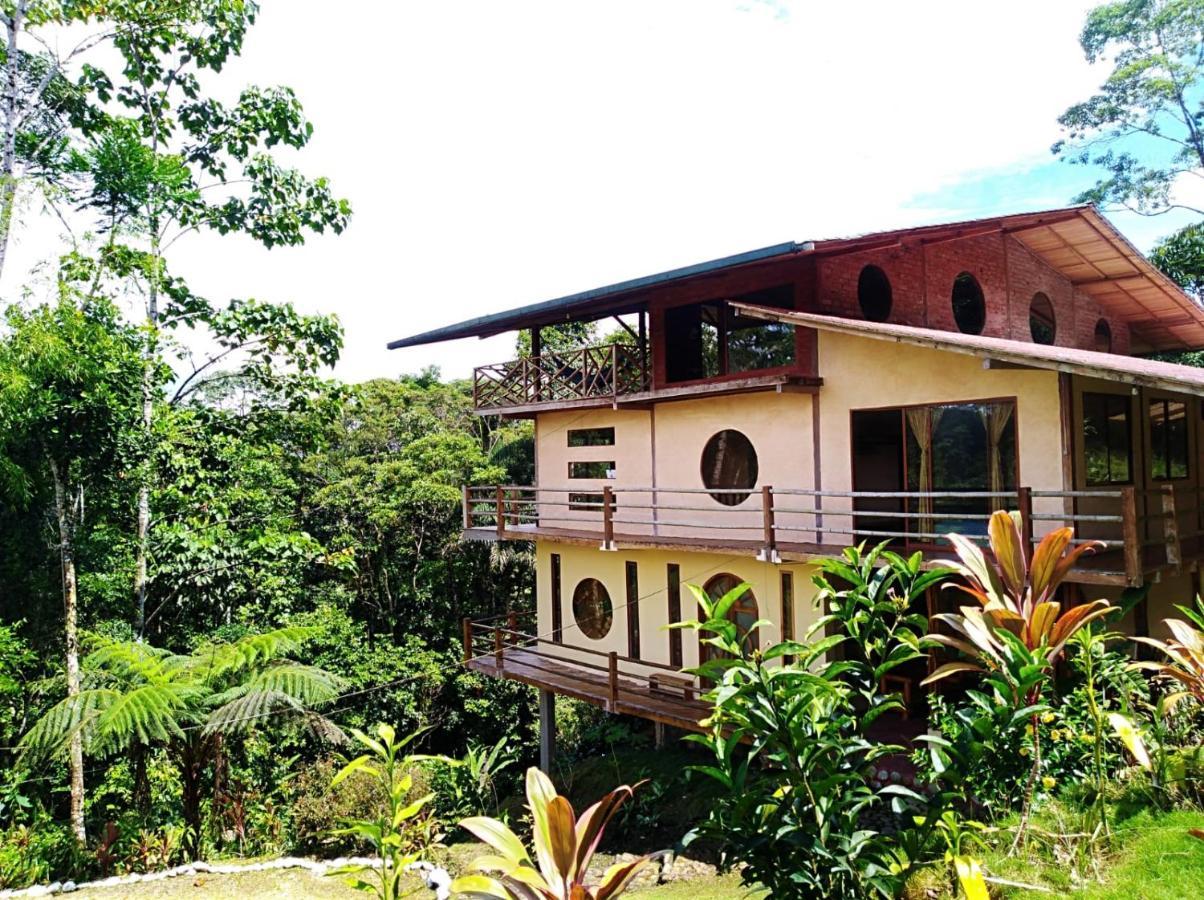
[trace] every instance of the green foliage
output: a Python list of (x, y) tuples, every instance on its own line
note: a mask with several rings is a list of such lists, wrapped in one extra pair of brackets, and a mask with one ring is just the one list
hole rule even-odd
[[(690, 586), (702, 612), (699, 621), (685, 623), (721, 654), (696, 670), (716, 685), (707, 697), (716, 706), (706, 734), (694, 737), (712, 751), (715, 762), (695, 769), (719, 782), (724, 792), (699, 832), (719, 843), (729, 860), (743, 863), (745, 884), (761, 884), (780, 897), (892, 896), (901, 884), (899, 848), (865, 819), (873, 808), (923, 809), (924, 798), (902, 785), (883, 784), (870, 776), (875, 763), (901, 749), (869, 739), (865, 728), (883, 712), (901, 705), (896, 697), (878, 695), (874, 681), (867, 697), (861, 686), (865, 673), (908, 656), (897, 649), (914, 643), (914, 635), (871, 648), (860, 661), (833, 661), (833, 651), (852, 638), (846, 627), (863, 635), (882, 627), (870, 621), (876, 607), (888, 597), (890, 589), (880, 590), (873, 566), (862, 569), (860, 551), (850, 551), (845, 561), (829, 566), (826, 572), (871, 577), (840, 598), (829, 592), (838, 610), (829, 621), (842, 631), (810, 643), (787, 641), (751, 654), (727, 612), (749, 585), (741, 585), (712, 602), (698, 586)], [(905, 598), (919, 571), (907, 561), (893, 559), (889, 577)], [(893, 616), (905, 617), (906, 604), (893, 605)], [(899, 635), (910, 635), (906, 621), (898, 623)]]
[(471, 816), (500, 815), (501, 802), (515, 782), (506, 771), (518, 763), (518, 750), (506, 736), (490, 746), (470, 740), (464, 756), (458, 761), (432, 764), (431, 779), (435, 813), (444, 821), (453, 821)]
[(518, 837), (503, 822), (484, 817), (467, 818), (459, 824), (496, 853), (480, 857), (470, 865), (475, 874), (463, 876), (454, 881), (451, 890), (469, 897), (525, 900), (533, 896), (554, 900), (605, 900), (622, 895), (639, 872), (661, 854), (648, 854), (627, 862), (617, 862), (607, 869), (596, 886), (588, 885), (590, 863), (609, 823), (635, 790), (625, 785), (610, 792), (577, 818), (568, 799), (558, 795), (548, 777), (532, 766), (526, 774), (526, 793), (531, 820), (534, 861)]
[(1197, 174), (1204, 165), (1204, 146), (1199, 129), (1204, 112), (1199, 84), (1204, 67), (1203, 41), (1204, 5), (1198, 0), (1114, 0), (1090, 11), (1080, 41), (1088, 62), (1107, 61), (1112, 70), (1096, 95), (1070, 107), (1059, 119), (1066, 136), (1053, 150), (1074, 162), (1104, 168), (1106, 176), (1076, 199), (1081, 202), (1121, 206), (1147, 215), (1178, 208), (1201, 212), (1183, 204), (1173, 189), (1182, 174)]
[(369, 751), (349, 761), (331, 781), (332, 788), (351, 778), (359, 776), (373, 780), (381, 801), (378, 815), (370, 818), (348, 820), (332, 832), (335, 837), (354, 837), (367, 843), (382, 862), (380, 866), (351, 865), (329, 873), (333, 875), (350, 875), (349, 884), (359, 890), (373, 893), (381, 900), (395, 900), (403, 895), (402, 881), (408, 865), (417, 861), (419, 854), (430, 846), (433, 840), (431, 820), (423, 812), (433, 796), (414, 797), (412, 770), (419, 757), (403, 755), (403, 751), (419, 734), (415, 733), (399, 739), (391, 726), (380, 724), (373, 738), (358, 730), (353, 731), (354, 738)]

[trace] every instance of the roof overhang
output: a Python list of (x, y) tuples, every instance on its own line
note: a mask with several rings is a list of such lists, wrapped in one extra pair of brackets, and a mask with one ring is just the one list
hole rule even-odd
[(743, 316), (819, 330), (979, 357), (988, 363), (1061, 372), (1180, 393), (1204, 394), (1204, 369), (1155, 360), (1062, 347), (1033, 344), (1013, 340), (900, 325), (789, 311), (737, 302), (733, 302), (732, 307)]

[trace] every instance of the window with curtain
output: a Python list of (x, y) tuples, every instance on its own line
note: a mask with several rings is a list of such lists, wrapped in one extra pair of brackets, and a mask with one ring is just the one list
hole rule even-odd
[(986, 516), (996, 509), (1013, 507), (1016, 488), (1016, 451), (1015, 404), (1011, 401), (947, 404), (906, 408), (903, 412), (907, 426), (907, 491), (922, 493), (963, 492), (1001, 494), (996, 497), (917, 497), (909, 502), (910, 511), (921, 514), (911, 521), (910, 531), (921, 541), (933, 541), (932, 535), (955, 531), (965, 534), (983, 534), (986, 530)]
[(1151, 450), (1151, 477), (1160, 480), (1186, 479), (1189, 474), (1189, 448), (1187, 406), (1185, 402), (1165, 399), (1149, 400), (1149, 411)]
[(1083, 417), (1083, 441), (1085, 464), (1085, 481), (1088, 486), (1127, 484), (1132, 482), (1132, 447), (1131, 404), (1128, 395), (1096, 393), (1084, 393), (1082, 397)]

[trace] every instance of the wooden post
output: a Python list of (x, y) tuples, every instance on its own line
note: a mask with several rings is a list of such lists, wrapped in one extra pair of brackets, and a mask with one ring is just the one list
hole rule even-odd
[(504, 643), (502, 629), (495, 625), (493, 625), (495, 666), (499, 670), (503, 668)]
[(471, 514), (471, 508), (470, 491), (468, 486), (464, 485), (462, 489), (463, 521), (463, 528), (467, 531), (471, 526), (472, 517)]
[(473, 653), (472, 648), (472, 620), (468, 617), (464, 617), (462, 621), (463, 657), (463, 661), (466, 665), (472, 658)]
[(610, 366), (611, 370), (610, 375), (611, 384), (612, 402), (617, 404), (617, 397), (619, 396), (618, 369), (619, 344), (610, 344)]
[(541, 370), (542, 342), (541, 327), (532, 327), (530, 331), (531, 347), (530, 358), (534, 360), (534, 375), (530, 382), (532, 389), (530, 396), (531, 402), (539, 402), (542, 398), (542, 374)]
[(1121, 487), (1121, 508), (1124, 561), (1126, 580), (1130, 586), (1139, 586), (1143, 581), (1142, 560), (1142, 543), (1138, 527), (1136, 492), (1134, 487)]
[(507, 612), (507, 642), (514, 647), (518, 644), (517, 628), (517, 614), (513, 611)]
[(638, 315), (638, 340), (640, 347), (640, 361), (641, 379), (639, 390), (645, 391), (650, 389), (650, 383), (648, 367), (648, 349), (647, 320), (648, 312), (646, 308), (640, 311)]
[(603, 535), (602, 550), (612, 551), (616, 549), (614, 540), (613, 519), (613, 489), (608, 485), (603, 487)]
[(778, 562), (776, 543), (775, 518), (774, 510), (773, 487), (765, 484), (762, 488), (763, 525), (763, 541), (764, 547), (762, 553), (765, 562)]
[(504, 490), (500, 485), (495, 488), (495, 504), (496, 526), (497, 535), (499, 539), (504, 539), (506, 528), (505, 515), (506, 517)]
[(1163, 531), (1167, 564), (1173, 567), (1174, 573), (1179, 574), (1182, 568), (1182, 558), (1175, 495), (1175, 487), (1171, 484), (1163, 484), (1161, 490), (1161, 503), (1163, 514)]
[(540, 769), (550, 777), (555, 758), (555, 739), (556, 723), (554, 693), (546, 690), (539, 690), (540, 747)]
[(610, 651), (608, 658), (608, 684), (609, 690), (608, 707), (608, 711), (612, 713), (617, 712), (618, 702), (618, 655), (616, 651)]
[(1031, 560), (1033, 550), (1034, 534), (1032, 515), (1032, 491), (1030, 487), (1021, 486), (1018, 490), (1018, 510), (1021, 522), (1021, 532), (1023, 552), (1026, 560)]

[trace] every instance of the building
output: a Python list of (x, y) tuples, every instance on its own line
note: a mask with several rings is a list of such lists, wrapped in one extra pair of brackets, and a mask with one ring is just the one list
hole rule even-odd
[[(1086, 206), (830, 240), (783, 244), (479, 318), (394, 342), (393, 348), (530, 328), (532, 356), (476, 369), (474, 395), (478, 412), (534, 419), (537, 483), (465, 488), (464, 533), (467, 539), (535, 541), (538, 607), (492, 621), (465, 623), (465, 654), (475, 669), (537, 685), (544, 692), (545, 754), (552, 752), (552, 691), (677, 727), (693, 728), (705, 712), (695, 680), (680, 674), (704, 653), (692, 632), (666, 629), (667, 623), (695, 617), (688, 582), (717, 594), (744, 580), (753, 588), (733, 614), (742, 622), (767, 619), (761, 643), (804, 634), (814, 618), (812, 563), (852, 543), (885, 541), (938, 558), (949, 551), (943, 533), (982, 535), (993, 508), (1018, 509), (1031, 536), (1068, 524), (1105, 545), (1072, 572), (1062, 602), (1118, 596), (1127, 588), (1150, 587), (1123, 625), (1130, 633), (1160, 635), (1161, 620), (1200, 589), (1204, 370), (1148, 359), (1142, 354), (1204, 347), (1204, 309), (1155, 269), (1096, 209)], [(541, 352), (541, 328), (612, 317), (618, 318), (617, 342), (565, 352)], [(954, 606), (956, 598), (933, 591), (928, 612)]]

